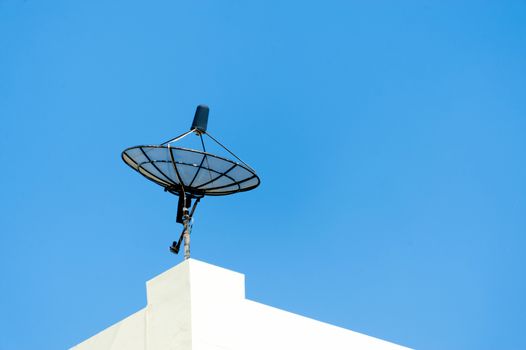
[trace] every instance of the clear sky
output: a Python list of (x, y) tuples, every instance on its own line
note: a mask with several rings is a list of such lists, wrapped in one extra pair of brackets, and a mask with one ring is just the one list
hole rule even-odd
[(145, 306), (145, 281), (180, 262), (182, 257), (169, 254), (168, 247), (181, 231), (175, 219), (176, 199), (129, 169), (119, 155), (128, 146), (159, 143), (188, 129), (197, 103), (211, 106), (209, 130), (258, 171), (263, 184), (254, 191), (223, 198), (206, 198), (196, 212), (192, 243), (192, 257), (247, 274), (248, 298), (417, 349), (526, 349), (526, 214), (526, 2), (518, 1), (66, 1), (4, 0), (0, 2), (0, 308), (0, 350), (66, 349)]

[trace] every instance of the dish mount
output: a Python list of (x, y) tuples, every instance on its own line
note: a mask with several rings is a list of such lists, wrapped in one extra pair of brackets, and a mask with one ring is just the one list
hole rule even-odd
[[(190, 255), (190, 238), (193, 222), (193, 216), (197, 205), (202, 197), (228, 195), (253, 189), (260, 185), (260, 180), (255, 171), (215, 138), (207, 130), (209, 108), (204, 105), (198, 105), (190, 130), (159, 145), (144, 145), (131, 147), (124, 150), (121, 155), (124, 162), (149, 180), (163, 187), (164, 191), (179, 196), (178, 203), (176, 221), (183, 225), (183, 230), (178, 240), (173, 242), (170, 251), (178, 255), (182, 242), (184, 242), (184, 258), (188, 259)], [(200, 138), (201, 150), (173, 146), (192, 133)], [(236, 159), (233, 160), (206, 152), (205, 136)]]

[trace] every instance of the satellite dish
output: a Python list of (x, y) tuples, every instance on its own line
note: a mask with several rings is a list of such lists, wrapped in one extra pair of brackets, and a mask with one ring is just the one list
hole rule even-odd
[[(250, 190), (255, 188), (260, 184), (260, 180), (255, 171), (232, 152), (207, 132), (209, 108), (203, 105), (198, 105), (190, 130), (174, 138), (159, 145), (145, 145), (130, 147), (122, 152), (122, 160), (136, 171), (153, 182), (163, 187), (165, 191), (179, 196), (177, 215), (177, 222), (183, 224), (183, 231), (179, 239), (172, 244), (169, 251), (178, 254), (182, 241), (184, 241), (185, 260), (190, 257), (190, 237), (195, 209), (201, 198), (205, 196), (216, 196), (227, 195)], [(202, 150), (178, 147), (174, 145), (193, 132), (200, 138)], [(205, 146), (205, 140), (204, 135), (229, 153), (235, 160), (208, 153)]]

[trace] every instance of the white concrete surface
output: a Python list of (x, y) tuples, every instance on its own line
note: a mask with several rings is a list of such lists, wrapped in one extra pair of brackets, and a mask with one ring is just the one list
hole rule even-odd
[(306, 350), (350, 350), (354, 349), (367, 350), (399, 350), (408, 348), (281, 310), (245, 299), (244, 282), (244, 275), (193, 259), (189, 259), (147, 282), (147, 307), (72, 348), (76, 350), (281, 350), (301, 349)]

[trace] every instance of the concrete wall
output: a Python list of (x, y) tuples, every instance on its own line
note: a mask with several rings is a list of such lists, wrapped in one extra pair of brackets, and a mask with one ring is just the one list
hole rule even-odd
[(147, 307), (71, 349), (77, 350), (237, 350), (273, 350), (288, 349), (316, 350), (325, 349), (341, 350), (362, 349), (393, 350), (407, 348), (375, 338), (294, 314), (245, 299), (244, 282), (244, 275), (192, 259), (190, 259), (147, 282)]

